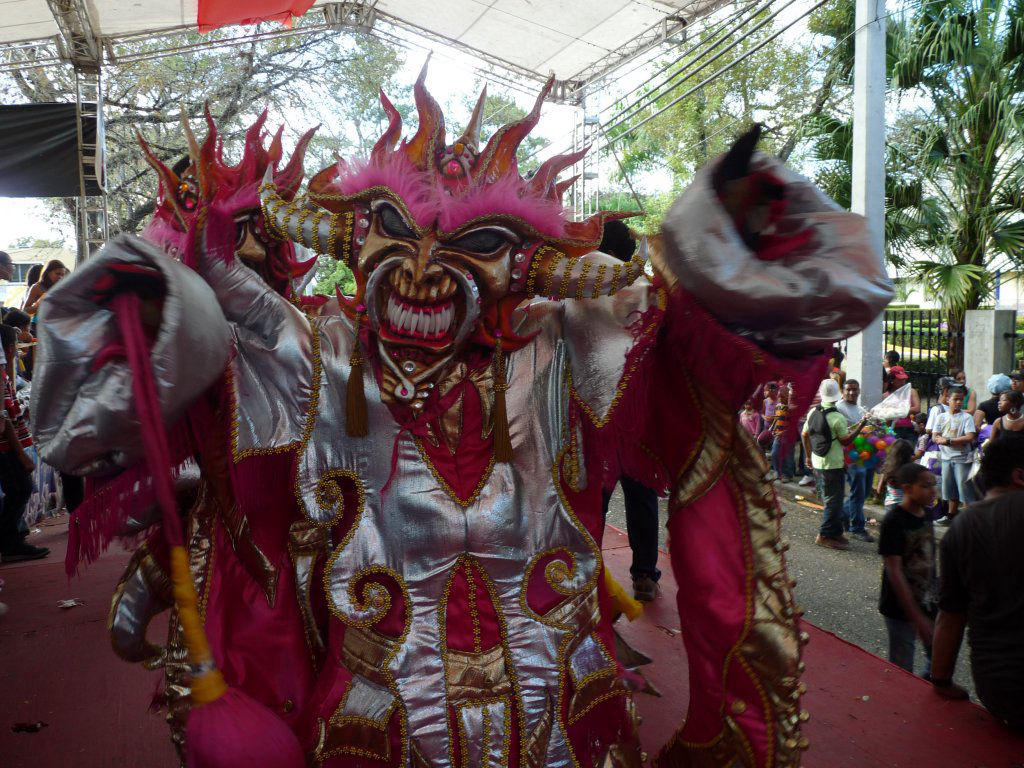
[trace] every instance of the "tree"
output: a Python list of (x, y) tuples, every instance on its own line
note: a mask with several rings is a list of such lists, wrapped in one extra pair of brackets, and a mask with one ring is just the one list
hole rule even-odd
[[(391, 81), (402, 63), (395, 49), (369, 36), (325, 31), (302, 36), (279, 37), (226, 48), (139, 59), (107, 67), (105, 78), (105, 100), (108, 194), (108, 224), (111, 232), (138, 232), (153, 209), (157, 181), (140, 153), (134, 132), (138, 128), (160, 158), (171, 165), (184, 154), (186, 144), (179, 117), (184, 110), (201, 138), (206, 132), (200, 126), (204, 101), (209, 101), (229, 154), (264, 105), (271, 109), (271, 119), (287, 122), (286, 137), (292, 139), (319, 120), (324, 125), (309, 148), (307, 166), (315, 170), (329, 163), (337, 151), (355, 155), (368, 150), (368, 144), (384, 128), (377, 93), (381, 85), (399, 100), (406, 94)], [(0, 89), (6, 100), (74, 101), (74, 76), (69, 70), (56, 68), (14, 71), (0, 79)], [(202, 41), (196, 33), (184, 33), (174, 38), (123, 44), (121, 58), (150, 56), (174, 44), (187, 45)], [(75, 199), (53, 202), (55, 213), (74, 219)]]
[[(754, 50), (777, 30), (773, 20), (754, 32), (754, 25), (767, 21), (769, 10), (762, 10), (743, 27), (743, 31), (733, 36), (706, 36), (678, 45), (664, 74), (655, 78), (656, 83), (622, 101), (615, 117), (606, 126), (609, 141), (614, 141), (622, 154), (622, 167), (626, 174), (661, 168), (671, 171), (677, 189), (693, 177), (695, 171), (726, 149), (735, 137), (756, 120), (765, 124), (764, 147), (775, 154), (784, 151), (786, 156), (793, 152), (803, 116), (828, 101), (831, 92), (815, 81), (819, 77), (809, 65), (814, 52), (810, 45), (795, 45), (780, 37)], [(673, 101), (723, 66), (733, 66), (672, 107)], [(665, 111), (642, 126), (630, 131), (640, 120), (668, 107)], [(740, 9), (739, 2), (722, 11), (723, 15)], [(707, 62), (714, 55), (721, 55), (712, 64)]]
[(30, 236), (24, 236), (17, 239), (11, 243), (10, 248), (14, 249), (33, 248), (64, 248), (64, 244), (63, 240), (34, 238)]
[(1020, 0), (933, 0), (925, 3), (899, 30), (892, 88), (928, 105), (915, 111), (905, 134), (908, 140), (898, 150), (928, 196), (933, 197), (936, 226), (929, 231), (928, 258), (913, 265), (924, 285), (943, 302), (951, 332), (962, 332), (965, 310), (978, 308), (991, 294), (993, 268), (1006, 259), (1018, 268), (1024, 266), (1024, 29), (1024, 2)]

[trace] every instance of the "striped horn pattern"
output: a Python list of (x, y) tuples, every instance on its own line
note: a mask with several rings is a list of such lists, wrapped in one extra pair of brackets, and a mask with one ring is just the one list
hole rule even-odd
[(648, 247), (647, 238), (641, 238), (636, 252), (630, 261), (624, 263), (609, 255), (595, 251), (580, 257), (571, 257), (551, 246), (542, 246), (535, 255), (526, 292), (531, 294), (562, 299), (584, 299), (611, 296), (635, 282), (644, 272), (644, 266), (648, 258)]
[(340, 254), (331, 252), (346, 244), (338, 242), (339, 222), (347, 217), (350, 228), (351, 213), (336, 215), (323, 208), (310, 203), (302, 196), (291, 202), (286, 201), (278, 193), (272, 177), (272, 168), (268, 167), (262, 184), (259, 189), (261, 206), (269, 231), (280, 240), (289, 239), (318, 253), (338, 258)]

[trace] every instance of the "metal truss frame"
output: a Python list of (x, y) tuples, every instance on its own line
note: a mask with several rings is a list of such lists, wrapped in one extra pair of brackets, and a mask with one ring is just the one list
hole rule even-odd
[[(94, 33), (85, 0), (47, 0), (60, 30), (60, 36), (37, 41), (0, 46), (0, 72), (68, 63), (77, 69), (93, 71), (104, 64), (127, 63), (193, 51), (207, 50), (255, 41), (345, 29), (359, 31), (405, 47), (428, 48), (420, 41), (428, 41), (449, 47), (479, 63), (474, 68), (480, 75), (521, 91), (530, 92), (547, 79), (547, 73), (536, 72), (443, 35), (423, 29), (377, 9), (373, 0), (347, 0), (315, 7), (291, 28), (256, 29), (240, 34), (236, 31), (211, 32), (204, 40), (186, 43), (168, 39), (168, 47), (145, 53), (128, 52), (123, 44), (141, 40), (175, 36), (195, 28), (187, 25), (99, 39)], [(667, 18), (645, 30), (620, 48), (613, 57), (604, 59), (566, 79), (557, 81), (550, 97), (554, 102), (581, 106), (586, 86), (606, 77), (622, 66), (668, 41), (685, 29), (689, 22), (718, 8), (726, 0), (696, 0), (690, 20), (680, 15)]]

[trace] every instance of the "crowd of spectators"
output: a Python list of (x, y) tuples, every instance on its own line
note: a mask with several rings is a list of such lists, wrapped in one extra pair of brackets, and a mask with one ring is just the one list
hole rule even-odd
[[(883, 393), (903, 399), (906, 413), (884, 424), (874, 420), (874, 427), (894, 434), (878, 469), (847, 460), (843, 452), (866, 425), (868, 413), (859, 402), (860, 383), (835, 370), (820, 386), (811, 408), (799, 427), (800, 440), (795, 447), (784, 442), (787, 422), (800, 416), (790, 411), (791, 384), (770, 381), (745, 405), (739, 416), (740, 425), (759, 440), (770, 463), (769, 479), (815, 487), (823, 517), (815, 543), (829, 549), (848, 550), (850, 537), (871, 543), (876, 539), (868, 530), (864, 503), (872, 498), (884, 504), (876, 545), (883, 561), (878, 607), (888, 634), (890, 661), (912, 672), (918, 642), (924, 650), (927, 661), (923, 673), (942, 697), (968, 698), (967, 691), (952, 681), (952, 672), (965, 630), (970, 641), (971, 669), (979, 700), (1000, 720), (1024, 734), (1024, 559), (1019, 555), (1024, 544), (1024, 371), (993, 374), (986, 383), (990, 396), (984, 399), (967, 386), (964, 371), (956, 367), (938, 381), (935, 404), (925, 412), (896, 351), (885, 354)], [(936, 526), (947, 527), (944, 537), (936, 537)], [(805, 476), (805, 457), (812, 468)]]
[[(0, 390), (3, 400), (3, 409), (0, 415), (0, 550), (0, 562), (13, 562), (43, 558), (49, 554), (48, 548), (35, 546), (26, 540), (36, 514), (29, 508), (34, 495), (44, 507), (57, 495), (58, 483), (49, 469), (40, 464), (31, 440), (27, 409), (28, 396), (31, 385), (36, 315), (49, 290), (65, 276), (68, 270), (62, 262), (53, 259), (44, 266), (35, 265), (26, 277), (28, 290), (21, 307), (0, 307)], [(10, 281), (15, 267), (9, 254), (0, 250), (0, 281)], [(78, 478), (70, 478), (69, 484), (82, 483)]]

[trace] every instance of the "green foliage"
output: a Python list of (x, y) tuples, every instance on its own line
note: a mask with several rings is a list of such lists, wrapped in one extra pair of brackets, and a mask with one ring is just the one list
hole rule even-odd
[(930, 109), (905, 118), (894, 142), (902, 170), (921, 186), (922, 196), (930, 201), (929, 225), (921, 230), (920, 245), (927, 247), (932, 260), (915, 264), (916, 273), (949, 311), (951, 322), (958, 322), (964, 310), (979, 307), (991, 293), (991, 269), (1004, 259), (1019, 267), (1024, 264), (1024, 221), (1021, 194), (1024, 154), (1024, 50), (1019, 43), (1024, 27), (1024, 5), (1018, 0), (955, 0), (951, 2), (926, 2), (895, 31), (896, 58), (892, 87), (930, 105)]
[(351, 271), (343, 261), (332, 259), (326, 256), (321, 256), (316, 267), (314, 293), (318, 295), (334, 296), (337, 288), (348, 297), (356, 292), (356, 281)]
[(24, 236), (11, 242), (9, 247), (13, 249), (28, 248), (65, 248), (64, 240), (34, 238), (30, 236)]

